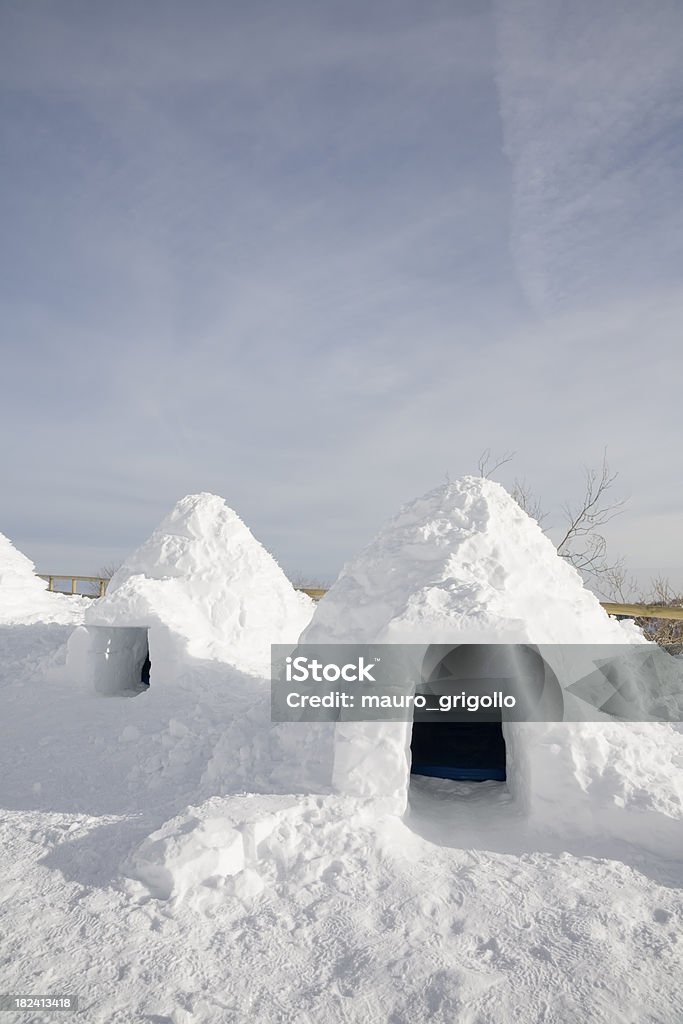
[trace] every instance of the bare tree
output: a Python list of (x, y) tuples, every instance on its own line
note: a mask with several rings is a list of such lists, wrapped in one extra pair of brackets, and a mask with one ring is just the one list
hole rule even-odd
[(600, 585), (600, 594), (604, 599), (618, 603), (626, 603), (638, 601), (638, 583), (625, 567), (623, 559), (619, 559), (604, 572)]
[(618, 475), (610, 470), (605, 450), (600, 470), (585, 468), (585, 490), (582, 500), (576, 505), (564, 504), (563, 509), (567, 520), (564, 534), (557, 545), (558, 554), (569, 561), (582, 573), (591, 578), (602, 578), (611, 573), (623, 571), (623, 564), (621, 560), (610, 562), (607, 557), (607, 543), (601, 528), (623, 511), (627, 499), (612, 500), (609, 492)]
[[(576, 504), (565, 503), (562, 507), (564, 516), (563, 535), (556, 546), (559, 554), (573, 565), (581, 574), (609, 592), (603, 596), (611, 596), (615, 589), (627, 585), (623, 559), (609, 560), (607, 552), (607, 543), (601, 528), (624, 509), (626, 499), (612, 500), (610, 492), (618, 474), (610, 470), (605, 449), (600, 469), (585, 468), (585, 486), (582, 499)], [(515, 479), (510, 493), (525, 512), (537, 521), (544, 530), (548, 514), (526, 480)], [(506, 452), (502, 457), (495, 457), (487, 447), (481, 454), (478, 464), (480, 475), (487, 478), (514, 458), (514, 452)]]
[(289, 580), (292, 586), (297, 589), (329, 589), (331, 585), (331, 581), (327, 578), (320, 577), (314, 574), (307, 574), (301, 571), (296, 571), (288, 575)]
[(100, 567), (96, 575), (101, 578), (110, 580), (117, 571), (121, 567), (121, 563), (110, 563)]
[(548, 513), (542, 509), (541, 500), (536, 497), (527, 481), (515, 479), (511, 491), (511, 495), (524, 511), (540, 525), (547, 519)]
[(514, 452), (506, 452), (503, 456), (499, 457), (493, 456), (490, 448), (485, 448), (481, 454), (478, 461), (478, 467), (479, 475), (484, 478), (489, 478), (502, 466), (512, 461), (516, 453)]
[[(109, 563), (100, 567), (94, 575), (99, 579), (103, 579), (109, 581), (120, 567), (120, 563)], [(99, 596), (99, 584), (92, 582), (88, 587), (85, 593), (85, 596)]]
[(669, 607), (683, 607), (683, 593), (674, 589), (668, 578), (662, 576), (658, 576), (653, 579), (651, 583), (651, 589), (647, 599), (647, 603), (658, 605), (663, 605)]

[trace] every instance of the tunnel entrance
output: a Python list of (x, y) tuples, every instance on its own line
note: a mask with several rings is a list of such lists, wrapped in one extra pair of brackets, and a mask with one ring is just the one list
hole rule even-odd
[(146, 655), (141, 667), (141, 674), (140, 681), (143, 686), (149, 687), (150, 683), (151, 669), (151, 662), (149, 654), (149, 649), (147, 649)]
[(462, 781), (482, 781), (491, 780), (504, 782), (506, 778), (506, 756), (505, 743), (500, 722), (473, 723), (447, 722), (414, 722), (411, 743), (411, 774)]
[[(448, 717), (445, 721), (442, 713), (424, 715), (416, 713), (411, 736), (411, 774), (465, 782), (506, 781), (506, 750), (502, 727), (501, 711), (481, 715), (464, 712), (456, 718)], [(426, 652), (423, 663), (420, 690), (428, 699), (431, 706), (438, 706), (444, 695), (467, 693), (483, 695), (492, 691), (502, 678), (508, 678), (519, 666), (511, 666), (510, 658), (511, 650), (507, 645), (488, 645), (465, 644), (455, 646), (434, 644)]]
[(82, 629), (80, 658), (82, 662), (82, 674), (97, 692), (105, 696), (122, 696), (131, 697), (148, 690), (151, 677), (151, 667), (148, 629), (143, 627), (89, 626)]

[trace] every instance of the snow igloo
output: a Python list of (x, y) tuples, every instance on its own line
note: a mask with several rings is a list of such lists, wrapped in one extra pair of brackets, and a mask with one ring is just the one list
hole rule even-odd
[[(627, 645), (648, 643), (634, 624), (611, 619), (571, 565), (558, 555), (551, 541), (502, 486), (485, 478), (469, 477), (443, 485), (403, 507), (366, 548), (346, 566), (300, 637), (300, 644), (420, 644), (423, 658), (438, 669), (440, 660), (457, 657), (462, 645), (480, 645), (482, 649), (535, 651), (561, 645)], [(486, 778), (505, 779), (511, 796), (527, 819), (545, 829), (611, 833), (628, 840), (648, 835), (658, 849), (680, 848), (683, 838), (683, 790), (680, 779), (681, 735), (672, 725), (634, 722), (552, 721), (504, 721), (476, 741), (488, 747), (483, 761), (490, 766)], [(299, 732), (298, 750), (313, 773), (334, 791), (376, 801), (389, 812), (402, 814), (406, 810), (412, 763), (438, 744), (464, 742), (463, 726), (450, 732), (443, 724), (422, 737), (412, 722), (365, 722), (342, 720), (332, 724), (288, 725), (285, 729)]]
[(87, 601), (82, 597), (62, 594), (48, 591), (45, 581), (36, 575), (34, 563), (15, 547), (7, 537), (0, 533), (0, 625), (31, 625), (40, 623), (71, 624), (81, 620)]
[(84, 626), (75, 630), (69, 642), (68, 669), (104, 695), (133, 694), (159, 682), (165, 685), (202, 666), (225, 666), (247, 675), (267, 678), (270, 671), (270, 643), (293, 643), (312, 616), (313, 601), (294, 589), (279, 566), (223, 498), (206, 492), (183, 497), (153, 533), (126, 561), (111, 579), (105, 597), (91, 603), (86, 612)]

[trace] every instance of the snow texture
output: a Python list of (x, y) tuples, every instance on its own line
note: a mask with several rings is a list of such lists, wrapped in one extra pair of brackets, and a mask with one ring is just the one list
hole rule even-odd
[(15, 548), (8, 538), (0, 533), (0, 624), (30, 624), (39, 622), (76, 623), (82, 620), (87, 600), (79, 597), (48, 592), (46, 582), (36, 575), (34, 565), (29, 558)]
[[(635, 625), (610, 619), (570, 564), (563, 560), (535, 521), (524, 512), (501, 485), (487, 479), (468, 477), (443, 485), (403, 507), (356, 558), (348, 563), (301, 636), (301, 643), (405, 643), (454, 645), (459, 643), (604, 644), (642, 644), (647, 642)], [(573, 723), (504, 723), (509, 789), (529, 820), (556, 832), (607, 833), (644, 844), (659, 852), (673, 853), (683, 841), (683, 784), (678, 766), (683, 751), (680, 732), (668, 724)], [(386, 807), (402, 812), (406, 805), (410, 775), (410, 723), (340, 723), (336, 726), (310, 726), (300, 745), (300, 756), (339, 792), (382, 799)], [(283, 727), (283, 748), (292, 728)]]
[(478, 477), (467, 477), (439, 487), (403, 507), (379, 532), (376, 538), (347, 566), (317, 608), (313, 619), (301, 637), (301, 643), (420, 643), (433, 644), (457, 642), (612, 643), (643, 642), (640, 632), (608, 617), (596, 597), (585, 588), (578, 572), (564, 559), (559, 557), (551, 541), (499, 483)]
[[(263, 678), (270, 673), (270, 644), (293, 643), (312, 615), (313, 604), (307, 596), (295, 590), (273, 558), (255, 538), (236, 513), (219, 496), (203, 493), (182, 498), (151, 536), (125, 562), (112, 578), (104, 598), (94, 603), (85, 616), (86, 627), (125, 626), (149, 627), (150, 655), (156, 680), (169, 682), (198, 660), (215, 661)], [(82, 656), (83, 647), (90, 650), (101, 649), (101, 637), (74, 640), (74, 657)]]

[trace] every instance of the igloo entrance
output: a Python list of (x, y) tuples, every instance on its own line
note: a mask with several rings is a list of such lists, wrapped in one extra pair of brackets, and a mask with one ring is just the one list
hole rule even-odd
[(103, 696), (133, 696), (147, 690), (150, 684), (151, 667), (149, 642), (147, 627), (87, 626), (76, 628), (69, 641), (68, 663), (72, 672)]
[(90, 651), (90, 668), (93, 674), (96, 691), (106, 695), (117, 695), (128, 696), (145, 691), (149, 685), (151, 664), (149, 650), (148, 629), (139, 627), (101, 627), (89, 626), (88, 630), (91, 636)]
[[(482, 717), (463, 711), (469, 720), (439, 720), (433, 716), (426, 720), (414, 720), (411, 738), (411, 774), (457, 781), (481, 782), (486, 781), (506, 782), (506, 750), (500, 710)], [(516, 674), (518, 668), (509, 645), (431, 645), (424, 656), (422, 671), (423, 691), (431, 696), (430, 703), (436, 704), (442, 696), (465, 691), (470, 694), (486, 694)]]
[(411, 741), (411, 774), (460, 781), (483, 781), (490, 780), (502, 782), (506, 781), (506, 752), (501, 723), (414, 722)]

